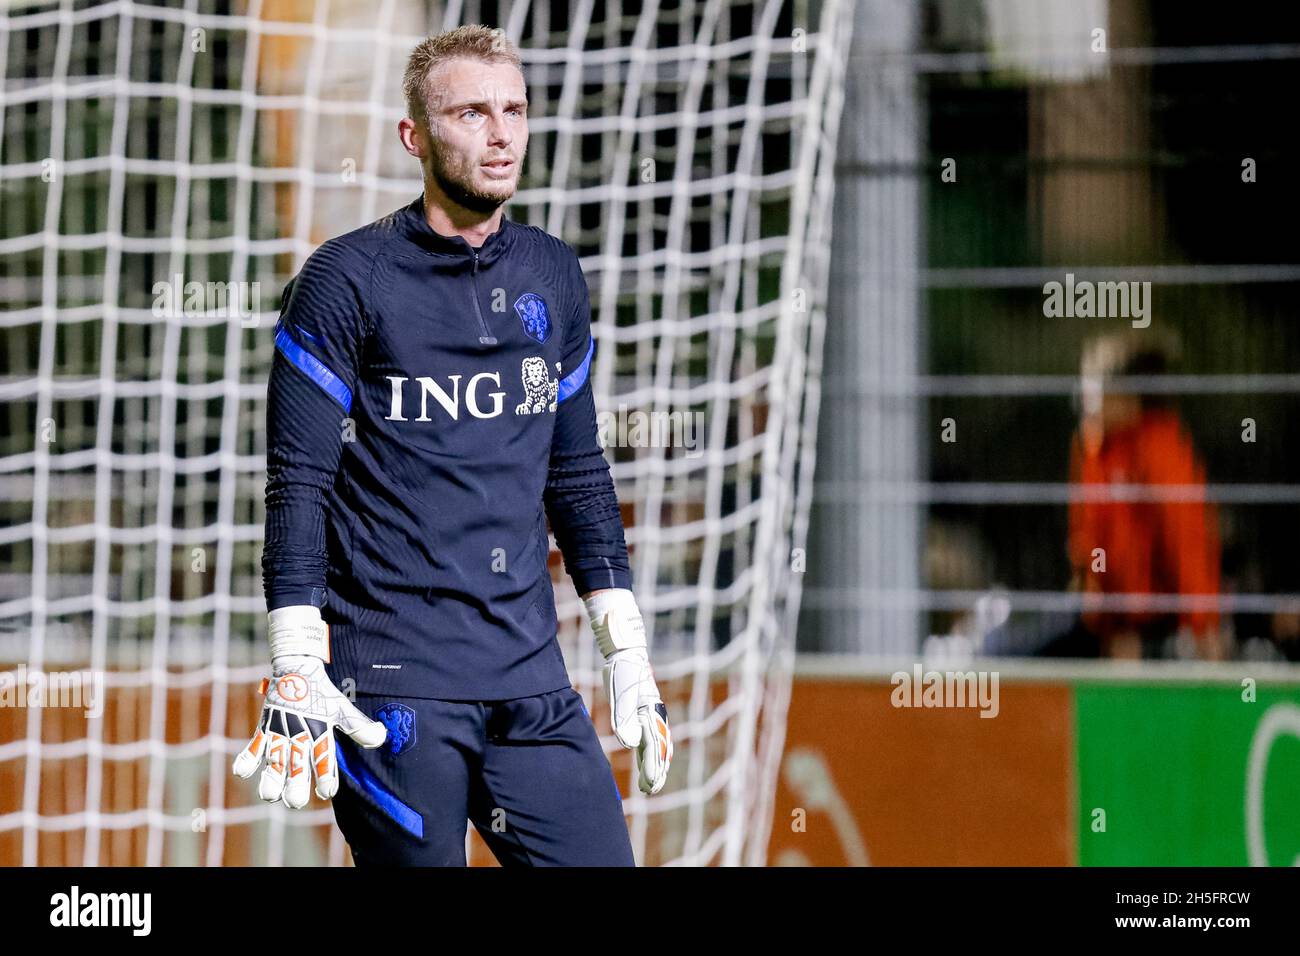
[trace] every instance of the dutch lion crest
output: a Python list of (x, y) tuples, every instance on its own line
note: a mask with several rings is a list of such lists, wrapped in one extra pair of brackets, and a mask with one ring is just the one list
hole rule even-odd
[(409, 749), (416, 741), (416, 725), (415, 712), (409, 707), (401, 703), (393, 702), (384, 705), (377, 711), (375, 716), (388, 730), (386, 745), (394, 756), (399, 755)]
[(514, 306), (520, 318), (526, 333), (540, 343), (545, 343), (551, 331), (551, 323), (545, 302), (537, 293), (526, 292), (515, 301)]
[(515, 414), (521, 415), (556, 411), (559, 380), (551, 381), (545, 360), (536, 356), (525, 358), (522, 362), (521, 372), (526, 399), (516, 407)]

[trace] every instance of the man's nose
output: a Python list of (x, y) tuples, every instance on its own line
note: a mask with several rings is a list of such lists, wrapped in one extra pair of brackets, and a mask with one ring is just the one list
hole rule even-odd
[(489, 124), (489, 136), (491, 140), (495, 142), (499, 141), (509, 145), (511, 138), (509, 128), (503, 114), (493, 114)]

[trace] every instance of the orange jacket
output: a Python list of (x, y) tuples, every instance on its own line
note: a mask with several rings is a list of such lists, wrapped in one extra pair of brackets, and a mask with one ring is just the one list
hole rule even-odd
[[(1220, 579), (1220, 554), (1217, 509), (1206, 497), (1204, 469), (1177, 415), (1167, 410), (1146, 410), (1137, 424), (1099, 439), (1087, 424), (1075, 434), (1071, 451), (1071, 482), (1086, 486), (1122, 484), (1151, 486), (1176, 485), (1196, 487), (1189, 497), (1174, 501), (1086, 501), (1077, 496), (1069, 506), (1069, 553), (1072, 566), (1083, 575), (1085, 593), (1113, 594), (1136, 593), (1183, 595), (1218, 594)], [(1156, 611), (1083, 612), (1084, 625), (1097, 634), (1136, 629), (1165, 613)], [(1218, 627), (1218, 611), (1211, 610), (1184, 610), (1177, 614), (1179, 624), (1202, 635)], [(1105, 549), (1105, 574), (1092, 571), (1094, 548)]]

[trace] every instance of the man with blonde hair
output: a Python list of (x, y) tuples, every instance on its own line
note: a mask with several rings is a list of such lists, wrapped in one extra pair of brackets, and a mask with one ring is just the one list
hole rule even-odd
[[(556, 635), (554, 594), (547, 565), (547, 516), (603, 653), (613, 732), (636, 755), (639, 789), (652, 795), (663, 788), (673, 752), (666, 711), (648, 661), (644, 625), (635, 600), (618, 500), (599, 441), (589, 373), (594, 354), (588, 292), (576, 254), (564, 241), (503, 216), (503, 205), (514, 196), (528, 143), (527, 94), (518, 53), (499, 31), (465, 25), (421, 42), (410, 56), (403, 85), (408, 114), (397, 126), (402, 145), (422, 166), (424, 194), (401, 210), (320, 246), (285, 290), (268, 396), (265, 579), (273, 669), (260, 725), (234, 767), (245, 778), (264, 763), (260, 797), (304, 807), (314, 778), (318, 797), (334, 800), (336, 818), (358, 864), (465, 865), (466, 820), (471, 821), (503, 865), (632, 865), (634, 861), (617, 786), (581, 697), (571, 685)], [(355, 702), (337, 688), (345, 680), (356, 686)]]

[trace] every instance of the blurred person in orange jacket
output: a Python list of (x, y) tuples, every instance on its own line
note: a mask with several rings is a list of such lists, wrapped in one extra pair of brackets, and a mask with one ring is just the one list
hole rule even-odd
[[(1098, 337), (1085, 348), (1082, 364), (1082, 417), (1071, 446), (1071, 483), (1077, 487), (1069, 508), (1069, 555), (1073, 571), (1072, 587), (1089, 595), (1117, 596), (1148, 594), (1208, 597), (1219, 593), (1220, 549), (1217, 510), (1205, 493), (1205, 469), (1178, 414), (1161, 398), (1115, 382), (1115, 376), (1150, 376), (1165, 373), (1175, 346), (1148, 331)], [(1165, 640), (1177, 634), (1177, 646), (1190, 647), (1202, 658), (1219, 661), (1227, 656), (1227, 644), (1215, 603), (1174, 611), (1140, 606), (1103, 610), (1085, 597), (1081, 625), (1099, 639), (1102, 656), (1129, 658), (1160, 656)]]

